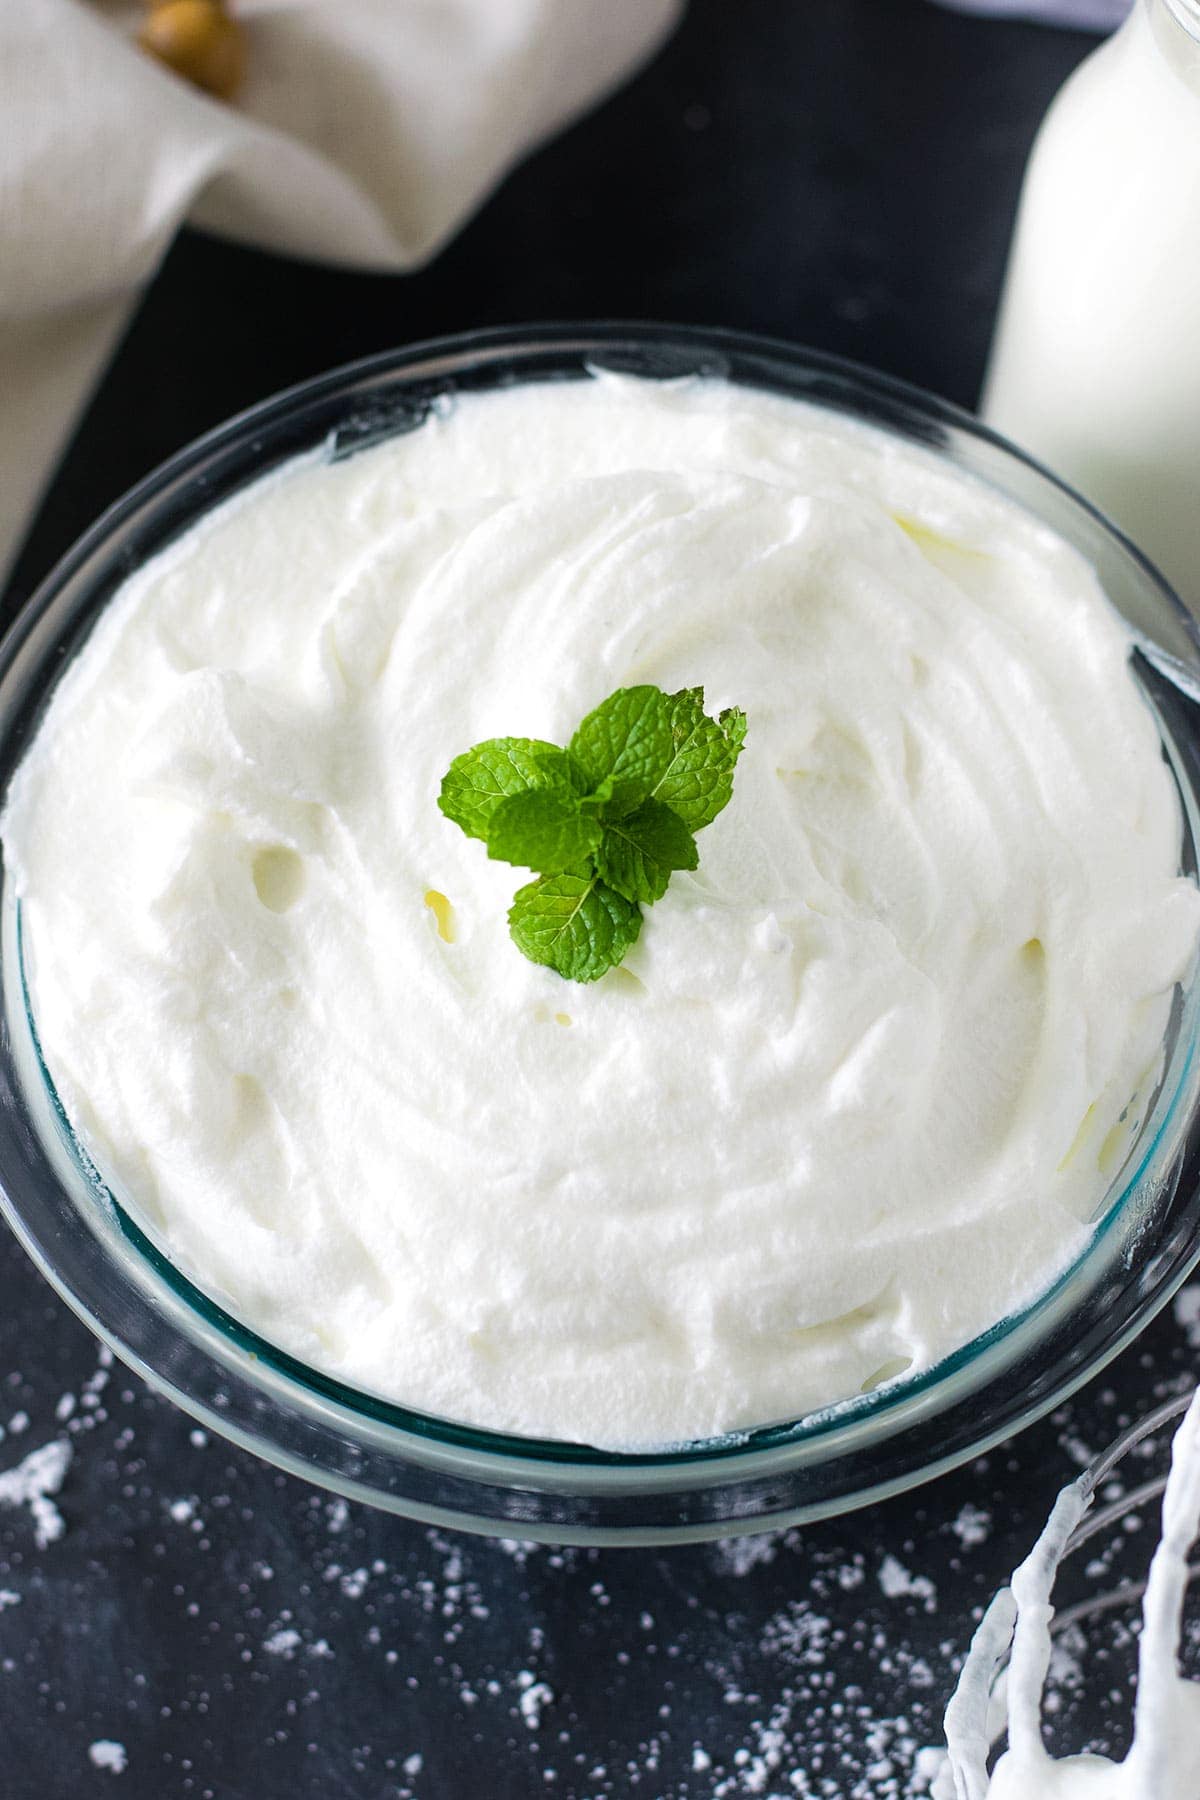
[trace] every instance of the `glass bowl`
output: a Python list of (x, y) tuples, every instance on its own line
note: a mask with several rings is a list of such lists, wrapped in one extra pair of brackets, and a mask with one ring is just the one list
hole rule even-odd
[[(503, 1436), (413, 1411), (349, 1387), (278, 1350), (220, 1308), (178, 1270), (111, 1196), (75, 1141), (41, 1060), (22, 974), (19, 909), (5, 880), (0, 935), (0, 1206), (16, 1235), (63, 1298), (128, 1364), (212, 1429), (284, 1468), (348, 1496), (432, 1523), (557, 1542), (654, 1543), (705, 1539), (823, 1517), (888, 1496), (968, 1459), (1050, 1409), (1115, 1355), (1172, 1295), (1200, 1257), (1200, 1200), (1197, 1196), (1200, 984), (1195, 977), (1175, 997), (1159, 1081), (1125, 1162), (1097, 1211), (1093, 1236), (1078, 1261), (1035, 1301), (933, 1368), (798, 1420), (666, 1452), (618, 1454), (578, 1445)], [(597, 366), (658, 379), (700, 373), (814, 403), (891, 432), (999, 490), (1052, 526), (1090, 560), (1135, 635), (1134, 671), (1158, 720), (1184, 817), (1183, 869), (1195, 874), (1200, 836), (1200, 640), (1185, 609), (1138, 552), (1071, 490), (963, 413), (904, 385), (824, 355), (729, 332), (610, 324), (507, 329), (420, 345), (338, 370), (255, 407), (177, 455), (108, 511), (47, 578), (0, 647), (0, 787), (6, 788), (56, 680), (120, 582), (209, 508), (278, 463), (319, 445), (334, 459), (420, 424), (431, 408), (457, 393), (537, 380), (581, 381)]]

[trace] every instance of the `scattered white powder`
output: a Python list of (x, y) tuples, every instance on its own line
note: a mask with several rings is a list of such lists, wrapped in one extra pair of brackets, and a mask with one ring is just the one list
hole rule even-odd
[[(727, 1800), (728, 1795), (765, 1795), (769, 1787), (775, 1791), (774, 1777), (784, 1774), (785, 1753), (788, 1746), (788, 1725), (790, 1709), (785, 1705), (774, 1709), (769, 1720), (754, 1724), (752, 1743), (733, 1753), (734, 1773), (717, 1783), (714, 1789), (715, 1800)], [(801, 1775), (804, 1786), (797, 1786), (794, 1780), (788, 1783), (798, 1794), (805, 1794), (807, 1779)]]
[(767, 1624), (760, 1641), (760, 1647), (765, 1653), (780, 1656), (793, 1666), (815, 1666), (825, 1663), (831, 1628), (830, 1620), (814, 1612), (806, 1601), (793, 1601)]
[(968, 1503), (962, 1507), (950, 1528), (958, 1538), (964, 1549), (979, 1547), (989, 1539), (991, 1528), (991, 1514), (985, 1510)]
[[(652, 1800), (927, 1800), (944, 1753), (935, 1747), (943, 1708), (972, 1629), (971, 1598), (984, 1599), (1010, 1524), (984, 1467), (977, 1506), (972, 1485), (929, 1489), (915, 1548), (863, 1517), (844, 1528), (775, 1532), (646, 1560), (634, 1584), (623, 1579), (623, 1559), (583, 1548), (554, 1549), (514, 1539), (495, 1545), (432, 1529), (404, 1534), (400, 1552), (371, 1511), (317, 1493), (289, 1490), (287, 1524), (243, 1512), (235, 1582), (206, 1612), (201, 1588), (184, 1606), (185, 1630), (228, 1632), (230, 1679), (245, 1662), (268, 1695), (293, 1694), (298, 1709), (332, 1701), (339, 1666), (353, 1683), (366, 1658), (414, 1697), (439, 1691), (460, 1705), (480, 1743), (496, 1744), (514, 1788), (601, 1800), (638, 1792)], [(208, 1547), (228, 1553), (233, 1491), (222, 1481), (226, 1448), (181, 1424), (177, 1435), (196, 1495), (180, 1497), (161, 1469), (156, 1493), (134, 1442), (140, 1410), (158, 1404), (113, 1382), (98, 1406), (76, 1405), (58, 1425), (70, 1448), (119, 1481), (181, 1582)], [(26, 1605), (0, 1619), (0, 1677), (6, 1685), (19, 1667), (10, 1654), (40, 1607), (38, 1572), (23, 1565), (32, 1533), (12, 1514), (4, 1522), (13, 1560), (0, 1549), (0, 1613)], [(402, 1800), (425, 1800), (440, 1739), (430, 1710), (427, 1740), (407, 1715), (408, 1735), (397, 1748), (382, 1734), (363, 1748), (388, 1757), (378, 1790)], [(1067, 1730), (1091, 1665), (1074, 1630), (1056, 1643), (1047, 1704), (1047, 1729)], [(1127, 1421), (1108, 1390), (1083, 1410), (1063, 1409), (1058, 1438), (1081, 1448), (1080, 1426), (1103, 1444)], [(595, 1667), (570, 1686), (558, 1656), (577, 1616), (594, 1635)], [(65, 1409), (56, 1386), (38, 1396), (10, 1372), (8, 1384), (30, 1415), (35, 1443)], [(1116, 1527), (1088, 1547), (1097, 1578), (1120, 1579), (1125, 1533)], [(953, 1582), (928, 1583), (924, 1544), (940, 1537), (939, 1571), (949, 1550), (974, 1552)], [(588, 1680), (622, 1706), (602, 1747), (595, 1742)], [(1174, 1393), (1190, 1364), (1179, 1332), (1175, 1377), (1145, 1393), (1140, 1406)], [(681, 1609), (677, 1570), (702, 1578)], [(199, 1685), (183, 1696), (197, 1712), (210, 1701)], [(297, 1566), (288, 1542), (313, 1554)], [(83, 1392), (82, 1372), (73, 1373), (70, 1392)], [(177, 1749), (195, 1743), (181, 1724)]]
[(912, 1598), (920, 1601), (927, 1613), (935, 1612), (937, 1605), (937, 1591), (932, 1581), (926, 1576), (912, 1574), (895, 1556), (889, 1553), (884, 1557), (879, 1570), (879, 1586), (888, 1599)]
[(37, 1547), (43, 1550), (63, 1535), (65, 1524), (51, 1497), (59, 1492), (72, 1456), (71, 1445), (64, 1440), (55, 1440), (29, 1453), (20, 1464), (0, 1475), (0, 1504), (12, 1506), (28, 1505), (33, 1519)]
[(107, 1770), (114, 1774), (120, 1774), (126, 1769), (128, 1760), (125, 1746), (118, 1741), (103, 1739), (94, 1742), (89, 1746), (88, 1755), (90, 1762), (98, 1769)]
[(712, 1554), (717, 1573), (742, 1577), (755, 1567), (772, 1564), (787, 1535), (775, 1532), (754, 1535), (745, 1535), (718, 1541), (712, 1545)]
[(1063, 1694), (1081, 1689), (1084, 1679), (1084, 1667), (1087, 1656), (1087, 1641), (1084, 1632), (1079, 1627), (1073, 1627), (1052, 1642), (1048, 1674), (1048, 1689), (1044, 1701), (1045, 1710), (1052, 1713), (1061, 1705)]
[(542, 1709), (554, 1701), (554, 1692), (546, 1682), (537, 1680), (532, 1671), (524, 1670), (517, 1675), (517, 1684), (520, 1690), (518, 1705), (522, 1717), (529, 1730), (535, 1732), (540, 1728)]
[(1076, 1434), (1068, 1433), (1061, 1439), (1061, 1446), (1066, 1455), (1074, 1462), (1079, 1469), (1085, 1469), (1094, 1459), (1096, 1452), (1092, 1445), (1086, 1442)]
[(537, 1553), (540, 1547), (533, 1541), (503, 1538), (495, 1539), (496, 1548), (516, 1562), (519, 1566), (523, 1566), (530, 1556)]
[(1189, 1350), (1200, 1351), (1200, 1282), (1185, 1286), (1176, 1294), (1173, 1304), (1174, 1319), (1184, 1333)]

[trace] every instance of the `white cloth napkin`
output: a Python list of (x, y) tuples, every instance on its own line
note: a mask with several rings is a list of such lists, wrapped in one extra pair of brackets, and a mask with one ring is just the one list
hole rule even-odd
[(132, 41), (144, 8), (120, 0), (0, 0), (0, 579), (56, 456), (136, 301), (183, 219), (283, 252), (390, 270), (411, 269), (432, 257), (519, 157), (617, 84), (661, 42), (677, 18), (683, 0), (243, 0), (233, 8), (248, 36), (247, 77), (233, 106), (211, 100), (142, 53)]

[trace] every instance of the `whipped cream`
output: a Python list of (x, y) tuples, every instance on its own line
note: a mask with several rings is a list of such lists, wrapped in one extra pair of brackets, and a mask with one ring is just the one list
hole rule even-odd
[[(1094, 1496), (1090, 1476), (1082, 1476), (1061, 1493), (1046, 1527), (1030, 1555), (991, 1603), (973, 1640), (946, 1717), (948, 1760), (934, 1787), (935, 1800), (1195, 1800), (1200, 1788), (1200, 1684), (1180, 1677), (1177, 1666), (1191, 1549), (1200, 1530), (1200, 1394), (1196, 1395), (1176, 1434), (1162, 1510), (1162, 1534), (1151, 1564), (1142, 1609), (1134, 1741), (1123, 1762), (1090, 1753), (1053, 1759), (1042, 1738), (1042, 1697), (1051, 1657), (1051, 1594), (1058, 1567)], [(1008, 1744), (988, 1778), (989, 1745), (1006, 1730)], [(1011, 1661), (1003, 1677), (1000, 1670), (1011, 1645)]]
[[(673, 1443), (795, 1416), (930, 1365), (1033, 1297), (1081, 1251), (1157, 1063), (1172, 991), (1196, 945), (1200, 896), (1179, 874), (1180, 816), (1153, 719), (1128, 670), (1129, 638), (1079, 555), (1029, 516), (915, 448), (827, 412), (713, 381), (657, 384), (610, 377), (461, 398), (415, 431), (341, 461), (303, 456), (216, 509), (122, 586), (58, 688), (9, 795), (1, 833), (22, 913), (34, 1011), (47, 1064), (86, 1149), (193, 1278), (267, 1338), (346, 1380), (460, 1421), (616, 1447)], [(739, 704), (750, 719), (731, 804), (702, 835), (699, 871), (674, 877), (621, 969), (584, 988), (526, 961), (509, 941), (505, 910), (522, 879), (439, 814), (437, 788), (453, 756), (491, 735), (566, 740), (579, 719), (618, 685), (704, 686), (709, 711)]]

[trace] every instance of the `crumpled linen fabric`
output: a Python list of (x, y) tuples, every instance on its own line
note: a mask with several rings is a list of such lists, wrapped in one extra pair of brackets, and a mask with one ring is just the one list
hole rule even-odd
[(517, 160), (622, 81), (666, 39), (683, 0), (242, 0), (234, 9), (248, 36), (247, 78), (233, 105), (210, 99), (140, 51), (133, 40), (144, 8), (127, 0), (5, 0), (0, 6), (0, 579), (63, 441), (148, 281), (183, 220), (280, 252), (396, 272), (415, 268), (434, 256)]

